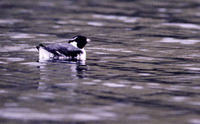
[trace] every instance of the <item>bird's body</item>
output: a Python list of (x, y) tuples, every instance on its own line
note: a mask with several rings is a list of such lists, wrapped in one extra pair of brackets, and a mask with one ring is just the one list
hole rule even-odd
[(38, 46), (36, 46), (39, 52), (39, 60), (50, 60), (62, 58), (69, 59), (86, 60), (86, 52), (84, 48), (83, 48), (89, 41), (90, 40), (83, 36), (77, 36), (75, 37), (67, 43), (58, 43), (52, 44), (45, 46), (41, 44)]

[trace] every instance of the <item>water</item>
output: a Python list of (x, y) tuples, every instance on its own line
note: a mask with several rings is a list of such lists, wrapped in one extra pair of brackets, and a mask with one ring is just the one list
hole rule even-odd
[[(173, 123), (185, 123), (196, 124), (200, 123), (200, 55), (199, 24), (200, 16), (199, 1), (177, 0), (162, 1), (156, 0), (123, 1), (115, 0), (106, 1), (94, 0), (75, 1), (69, 0), (50, 1), (40, 0), (22, 0), (18, 1), (6, 0), (7, 1), (0, 1), (0, 77), (0, 123), (7, 124), (35, 123), (39, 124), (56, 123), (62, 124), (67, 123), (79, 124), (88, 123), (104, 124), (107, 123), (111, 124), (132, 123), (162, 123), (166, 124)], [(87, 60), (85, 65), (76, 62), (62, 61), (45, 62), (37, 63), (38, 53), (35, 46), (41, 43), (45, 44), (61, 42), (65, 42), (70, 38), (78, 34), (84, 35), (93, 40), (86, 46), (87, 56)]]

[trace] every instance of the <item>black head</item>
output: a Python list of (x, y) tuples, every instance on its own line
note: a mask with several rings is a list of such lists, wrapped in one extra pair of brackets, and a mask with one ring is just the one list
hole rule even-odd
[(69, 42), (67, 43), (76, 42), (77, 43), (77, 47), (81, 49), (87, 44), (90, 40), (85, 37), (85, 36), (78, 35), (74, 37), (72, 38), (74, 39), (69, 40)]

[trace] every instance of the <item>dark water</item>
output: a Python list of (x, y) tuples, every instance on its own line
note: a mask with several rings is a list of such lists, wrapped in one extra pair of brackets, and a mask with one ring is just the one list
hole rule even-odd
[[(137, 0), (131, 1), (109, 0), (47, 0), (1, 0), (0, 3), (0, 118), (0, 123), (5, 124), (19, 124), (24, 123), (33, 124), (62, 124), (66, 123), (73, 124), (87, 124), (91, 123), (102, 124), (118, 124), (147, 123), (151, 124), (160, 123), (168, 124), (173, 123), (181, 123), (200, 124), (200, 16), (200, 0)], [(75, 62), (63, 61), (37, 63), (38, 53), (35, 46), (41, 43), (46, 44), (60, 42), (65, 42), (70, 38), (78, 34), (84, 35), (93, 40), (86, 46), (87, 56), (87, 60), (85, 66)]]

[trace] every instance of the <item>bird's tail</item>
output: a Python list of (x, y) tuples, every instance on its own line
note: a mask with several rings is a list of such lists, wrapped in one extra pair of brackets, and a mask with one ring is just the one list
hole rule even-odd
[(39, 45), (35, 47), (38, 49), (39, 53), (39, 61), (48, 60), (52, 59), (54, 56), (54, 54), (46, 50), (46, 48), (43, 44), (39, 44)]
[(38, 51), (40, 47), (44, 47), (42, 48), (46, 47), (42, 44), (40, 44), (37, 46), (36, 47)]

